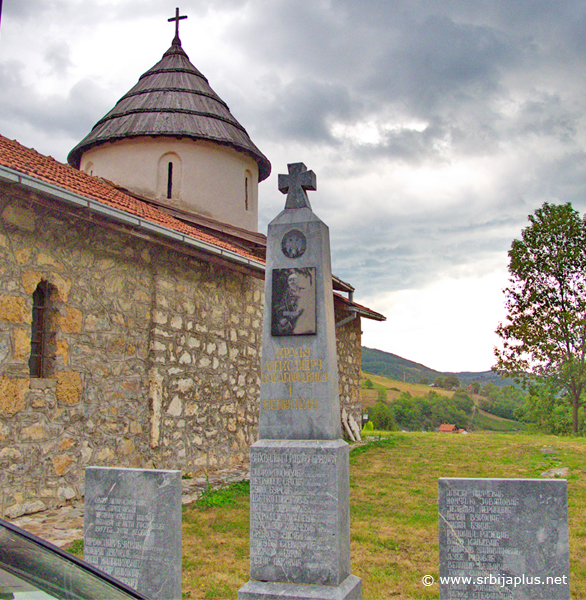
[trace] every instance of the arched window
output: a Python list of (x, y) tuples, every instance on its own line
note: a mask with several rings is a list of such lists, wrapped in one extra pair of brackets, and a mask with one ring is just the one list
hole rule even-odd
[(47, 281), (42, 280), (37, 286), (33, 294), (33, 302), (31, 332), (31, 352), (29, 362), (29, 370), (31, 378), (41, 378), (48, 377), (50, 373), (52, 358), (51, 352), (52, 342), (49, 329), (50, 319), (50, 287)]
[(173, 162), (169, 162), (168, 164), (167, 183), (167, 199), (171, 199), (172, 197), (173, 185)]
[(164, 200), (176, 200), (180, 199), (182, 178), (182, 162), (180, 157), (174, 152), (167, 152), (160, 157), (158, 165), (157, 182), (157, 198)]

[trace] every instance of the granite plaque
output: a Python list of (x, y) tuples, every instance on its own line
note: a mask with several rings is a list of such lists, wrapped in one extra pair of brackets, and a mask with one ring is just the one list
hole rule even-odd
[(567, 494), (567, 481), (560, 480), (440, 478), (439, 486), (440, 599), (445, 600), (527, 600), (531, 599), (552, 600), (570, 600)]
[(312, 335), (316, 333), (316, 317), (315, 268), (311, 267), (303, 268), (274, 269), (272, 280), (272, 335), (277, 336), (306, 335)]
[(250, 533), (251, 577), (256, 580), (337, 586), (350, 574), (349, 529), (348, 446), (343, 440), (315, 442), (274, 441), (260, 441), (251, 448), (251, 528)]
[(88, 467), (85, 472), (84, 553), (85, 560), (153, 600), (181, 600), (181, 471), (169, 471), (95, 467)]

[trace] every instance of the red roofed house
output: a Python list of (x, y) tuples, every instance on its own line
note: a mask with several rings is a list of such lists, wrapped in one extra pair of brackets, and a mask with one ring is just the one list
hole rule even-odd
[(440, 432), (459, 433), (459, 429), (456, 425), (452, 424), (441, 424), (439, 428), (438, 427), (438, 432)]
[[(163, 56), (69, 154), (70, 167), (0, 136), (0, 471), (0, 516), (15, 517), (82, 496), (84, 468), (89, 465), (182, 469), (185, 473), (226, 466), (245, 460), (257, 434), (260, 352), (266, 237), (258, 232), (258, 183), (270, 175), (271, 165), (189, 59), (177, 35)], [(351, 286), (334, 277), (341, 401), (347, 415), (360, 424), (360, 379), (361, 317), (384, 320), (379, 314), (353, 302)]]

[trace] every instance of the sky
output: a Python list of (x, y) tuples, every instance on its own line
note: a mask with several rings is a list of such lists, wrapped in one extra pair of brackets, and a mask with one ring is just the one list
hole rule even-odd
[[(287, 163), (302, 162), (317, 174), (317, 191), (308, 193), (314, 211), (330, 228), (333, 273), (356, 287), (355, 301), (387, 316), (384, 323), (362, 320), (363, 345), (388, 351), (440, 371), (484, 371), (494, 365), (495, 327), (506, 318), (503, 289), (507, 286), (508, 249), (528, 223), (527, 217), (545, 202), (570, 203), (582, 213), (586, 206), (586, 4), (581, 0), (256, 0), (183, 0), (180, 35), (184, 49), (272, 164), (273, 173), (259, 188), (260, 232), (283, 207), (285, 198), (277, 190), (277, 173), (287, 173)], [(65, 163), (68, 152), (171, 45), (177, 0), (3, 0), (0, 30), (0, 133)]]

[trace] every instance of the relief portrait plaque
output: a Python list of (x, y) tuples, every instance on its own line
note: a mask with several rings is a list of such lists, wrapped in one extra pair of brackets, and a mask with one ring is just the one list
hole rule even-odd
[(316, 267), (274, 269), (272, 287), (272, 309), (271, 330), (272, 336), (309, 335), (316, 335)]

